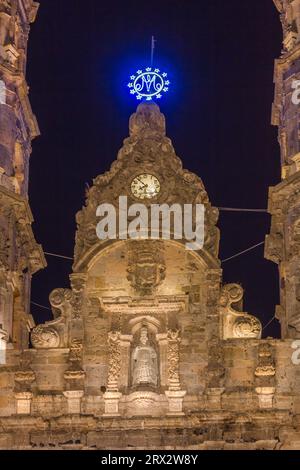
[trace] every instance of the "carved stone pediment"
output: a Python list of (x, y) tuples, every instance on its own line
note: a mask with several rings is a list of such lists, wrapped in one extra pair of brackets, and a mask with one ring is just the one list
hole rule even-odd
[(95, 178), (92, 186), (88, 191), (85, 205), (76, 217), (77, 224), (74, 271), (83, 271), (94, 255), (104, 247), (97, 237), (96, 227), (99, 220), (96, 216), (97, 207), (103, 203), (112, 204), (118, 211), (119, 205), (119, 196), (128, 196), (128, 206), (139, 201), (131, 194), (130, 184), (134, 177), (142, 173), (153, 174), (160, 182), (160, 192), (152, 203), (159, 204), (166, 204), (170, 206), (174, 204), (205, 204), (205, 229), (206, 235), (204, 245), (205, 250), (214, 257), (218, 255), (219, 243), (219, 231), (216, 226), (219, 214), (217, 209), (211, 206), (201, 178), (195, 174), (183, 168), (181, 160), (176, 154), (171, 141), (165, 135), (165, 119), (156, 104), (140, 104), (130, 120), (130, 137), (124, 140), (124, 144), (118, 154), (117, 160), (112, 163), (110, 171)]

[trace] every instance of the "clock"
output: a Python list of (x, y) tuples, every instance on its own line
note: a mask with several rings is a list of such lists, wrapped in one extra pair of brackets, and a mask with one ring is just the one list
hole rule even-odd
[(142, 200), (147, 199), (151, 199), (155, 197), (159, 194), (161, 188), (159, 180), (155, 176), (151, 174), (143, 174), (136, 176), (133, 180), (131, 184), (131, 191), (133, 195), (137, 198)]

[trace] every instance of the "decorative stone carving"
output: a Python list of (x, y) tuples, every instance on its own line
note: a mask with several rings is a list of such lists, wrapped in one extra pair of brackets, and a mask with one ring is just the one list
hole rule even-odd
[(108, 349), (109, 359), (108, 378), (107, 385), (108, 391), (118, 391), (118, 384), (120, 375), (121, 367), (121, 358), (120, 335), (120, 331), (112, 331), (108, 333)]
[(174, 390), (172, 391), (180, 390), (179, 362), (180, 357), (179, 356), (179, 347), (181, 339), (179, 330), (173, 330), (169, 329), (167, 333), (168, 343), (168, 374), (169, 390)]
[[(2, 248), (2, 260), (0, 260), (0, 265), (4, 263), (8, 268), (8, 260), (5, 260), (6, 257), (12, 258), (10, 269), (21, 273), (27, 269), (32, 275), (40, 269), (46, 266), (46, 261), (41, 246), (36, 244), (31, 227), (31, 224), (33, 220), (31, 212), (27, 201), (23, 199), (19, 199), (17, 195), (9, 193), (0, 187), (0, 215), (4, 216), (14, 234), (14, 241), (10, 240), (6, 229), (2, 230), (3, 234), (1, 242)], [(10, 249), (13, 243), (14, 249), (14, 254)], [(6, 251), (6, 256), (3, 252)]]
[(37, 349), (41, 349), (58, 348), (60, 343), (60, 340), (58, 332), (54, 328), (41, 325), (39, 325), (32, 331), (31, 336), (31, 340), (33, 347)]
[(223, 325), (223, 339), (238, 338), (261, 338), (262, 328), (260, 321), (255, 317), (246, 313), (237, 311), (231, 306), (235, 304), (238, 309), (242, 309), (243, 290), (241, 286), (237, 284), (228, 284), (223, 287), (219, 302)]
[(205, 204), (205, 221), (206, 235), (203, 249), (215, 257), (218, 253), (219, 241), (219, 231), (216, 225), (218, 218), (218, 210), (210, 205), (202, 180), (196, 175), (182, 168), (182, 161), (177, 157), (171, 142), (165, 135), (165, 118), (160, 112), (159, 107), (153, 103), (144, 103), (139, 105), (135, 114), (130, 119), (130, 137), (124, 140), (124, 144), (118, 154), (117, 160), (111, 166), (110, 171), (94, 179), (93, 185), (87, 192), (86, 206), (76, 215), (77, 227), (76, 238), (74, 271), (83, 272), (90, 261), (104, 244), (113, 243), (113, 241), (102, 242), (96, 237), (96, 227), (97, 223), (96, 210), (100, 203), (110, 203), (117, 208), (119, 195), (128, 195), (130, 201), (133, 202), (130, 187), (131, 179), (141, 164), (143, 164), (143, 171), (152, 172), (158, 175), (161, 183), (161, 189), (158, 200), (160, 204), (166, 203), (170, 205), (177, 203), (182, 204)]
[(82, 381), (85, 377), (85, 373), (82, 369), (82, 363), (83, 345), (81, 339), (74, 338), (71, 342), (69, 356), (69, 361), (70, 365), (69, 369), (64, 372), (64, 377), (67, 382), (67, 386), (73, 390), (82, 388)]
[(15, 393), (16, 405), (16, 413), (18, 414), (25, 415), (30, 415), (31, 411), (31, 404), (33, 395), (32, 392), (18, 392), (20, 393)]
[(254, 317), (249, 317), (241, 317), (236, 320), (233, 326), (233, 331), (234, 337), (239, 338), (256, 338), (260, 337), (261, 333), (261, 326), (259, 320)]
[(160, 285), (165, 278), (165, 274), (166, 268), (163, 256), (163, 246), (161, 241), (132, 241), (129, 246), (129, 253), (128, 257), (129, 259), (128, 276), (127, 278), (134, 289), (141, 295), (145, 295), (153, 293), (154, 289)]
[(5, 230), (2, 229), (0, 232), (0, 267), (2, 267), (6, 269), (9, 268), (9, 258), (10, 248), (9, 239), (7, 234)]
[(0, 325), (0, 340), (2, 340), (6, 342), (9, 340), (9, 335), (8, 335), (7, 331), (2, 329)]
[(132, 355), (131, 367), (132, 373), (132, 386), (148, 385), (152, 385), (156, 387), (158, 383), (158, 367), (157, 354), (155, 350), (149, 343), (148, 335), (148, 331), (146, 327), (142, 327), (140, 334), (140, 339), (139, 344), (134, 349)]
[(129, 123), (130, 136), (138, 138), (142, 136), (145, 137), (149, 137), (153, 138), (153, 136), (164, 137), (166, 133), (166, 127), (164, 115), (159, 112), (159, 107), (154, 105), (148, 106), (139, 105), (136, 112), (131, 117)]
[(158, 394), (152, 391), (148, 390), (138, 390), (140, 391), (135, 391), (126, 396), (126, 404), (128, 408), (129, 414), (134, 416), (139, 415), (149, 415), (153, 416), (157, 410), (158, 406), (160, 408), (159, 398)]
[(70, 302), (72, 299), (72, 290), (70, 289), (63, 289), (59, 288), (52, 291), (49, 297), (49, 301), (52, 307), (52, 311), (55, 318), (56, 318), (63, 313), (63, 307), (64, 307), (66, 303)]
[(83, 304), (83, 294), (85, 287), (86, 279), (86, 275), (76, 274), (72, 274), (70, 277), (72, 289), (72, 297), (70, 302), (72, 307), (72, 318), (75, 319), (79, 319), (81, 316)]
[(271, 346), (267, 343), (264, 343), (259, 346), (258, 357), (258, 364), (255, 370), (255, 376), (260, 378), (263, 377), (274, 377), (276, 373), (274, 362), (272, 355), (272, 350)]
[(72, 362), (80, 362), (82, 359), (83, 345), (81, 340), (75, 338), (75, 339), (72, 340), (70, 348), (70, 352), (69, 361)]
[(0, 8), (0, 55), (4, 58), (6, 57), (3, 53), (4, 47), (10, 39), (11, 34), (10, 33), (12, 21), (12, 12), (11, 10), (12, 8), (10, 4), (7, 0), (3, 0), (1, 3)]
[(9, 339), (9, 335), (8, 335), (7, 331), (2, 328), (2, 324), (0, 324), (0, 365), (5, 364), (6, 362), (6, 355), (7, 343)]
[(35, 373), (31, 370), (21, 370), (15, 373), (15, 382), (22, 384), (28, 385), (35, 381)]

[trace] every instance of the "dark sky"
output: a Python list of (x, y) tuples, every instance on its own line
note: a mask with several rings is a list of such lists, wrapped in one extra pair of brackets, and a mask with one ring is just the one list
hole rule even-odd
[[(267, 208), (268, 186), (278, 184), (280, 177), (280, 161), (276, 130), (270, 123), (274, 90), (273, 81), (274, 59), (280, 55), (282, 34), (279, 17), (272, 0), (247, 1), (235, 0), (154, 0), (150, 1), (40, 0), (40, 9), (30, 36), (27, 75), (32, 106), (41, 130), (41, 136), (34, 141), (30, 172), (30, 201), (35, 220), (34, 230), (37, 241), (43, 245), (44, 251), (73, 256), (76, 212), (83, 206), (86, 182), (91, 185), (92, 178), (108, 169), (128, 132), (128, 120), (137, 103), (128, 93), (125, 85), (131, 73), (148, 63), (151, 34), (158, 40), (154, 63), (170, 72), (173, 87), (169, 95), (164, 97), (160, 105), (167, 119), (167, 132), (186, 168), (199, 174), (203, 180), (213, 205), (220, 207)], [(263, 258), (263, 246), (251, 252), (224, 264), (224, 282), (241, 282), (245, 290), (245, 310), (259, 317), (265, 326), (273, 316), (278, 299), (278, 285), (277, 266)], [(224, 259), (263, 240), (269, 230), (270, 218), (268, 214), (221, 213), (219, 224), (221, 231), (220, 259)], [(49, 307), (48, 296), (55, 287), (69, 287), (68, 277), (72, 262), (47, 256), (48, 267), (33, 277), (32, 301)], [(38, 322), (50, 318), (51, 312), (32, 305), (32, 313)], [(264, 336), (279, 336), (278, 322), (274, 321), (264, 332)]]

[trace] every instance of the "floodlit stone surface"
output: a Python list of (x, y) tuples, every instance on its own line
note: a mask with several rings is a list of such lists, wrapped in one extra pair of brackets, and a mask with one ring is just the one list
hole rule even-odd
[[(0, 101), (0, 241), (0, 338), (6, 342), (5, 364), (0, 364), (0, 449), (129, 449), (253, 450), (300, 449), (300, 366), (292, 362), (294, 338), (298, 338), (299, 274), (298, 270), (297, 169), (298, 138), (293, 131), (294, 122), (288, 105), (283, 112), (281, 104), (289, 79), (290, 64), (299, 62), (298, 10), (286, 10), (290, 2), (275, 0), (282, 13), (286, 49), (276, 65), (276, 92), (273, 121), (280, 126), (285, 181), (270, 192), (270, 210), (273, 216), (271, 234), (267, 241), (266, 256), (279, 263), (282, 279), (282, 303), (277, 312), (282, 326), (283, 340), (261, 339), (261, 324), (256, 317), (243, 311), (243, 288), (237, 284), (223, 285), (219, 257), (218, 210), (211, 205), (201, 179), (184, 168), (165, 132), (165, 118), (155, 104), (141, 104), (130, 119), (130, 133), (109, 172), (95, 178), (84, 207), (77, 215), (74, 262), (69, 289), (56, 289), (49, 295), (54, 320), (34, 328), (28, 309), (29, 291), (21, 288), (26, 281), (23, 270), (33, 273), (45, 265), (42, 251), (35, 241), (30, 227), (32, 219), (26, 199), (30, 142), (39, 132), (27, 98), (27, 88), (22, 75), (24, 56), (18, 49), (18, 36), (36, 16), (37, 4), (31, 0), (19, 0), (23, 5), (20, 28), (13, 33), (7, 26), (11, 8), (10, 1), (0, 0), (0, 77), (2, 81)], [(205, 204), (205, 241), (203, 249), (195, 252), (186, 250), (184, 240), (100, 241), (96, 235), (96, 207), (104, 201), (116, 205), (118, 195), (127, 196), (130, 203), (138, 202), (131, 192), (131, 181), (140, 174), (154, 175), (159, 181), (161, 189), (155, 203)], [(29, 134), (18, 136), (17, 119), (23, 119)], [(11, 246), (18, 246), (20, 251), (11, 253)], [(29, 329), (33, 348), (29, 349)]]

